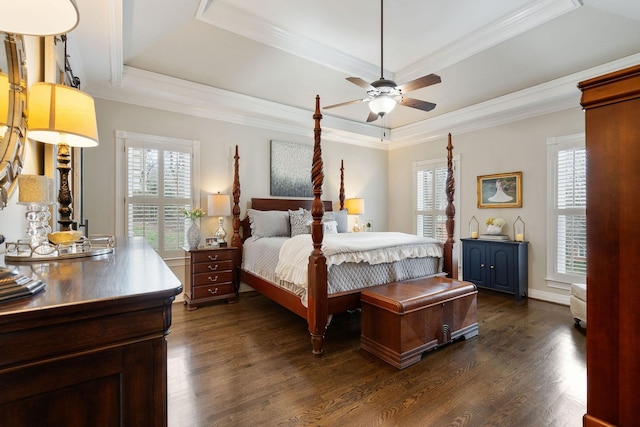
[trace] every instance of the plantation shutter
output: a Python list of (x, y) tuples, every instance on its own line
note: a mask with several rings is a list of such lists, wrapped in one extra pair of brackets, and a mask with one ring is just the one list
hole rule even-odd
[(586, 149), (582, 147), (574, 147), (566, 149), (559, 150), (557, 156), (556, 214), (557, 225), (556, 272), (564, 274), (573, 274), (586, 275), (586, 166)]
[(185, 219), (182, 210), (190, 208), (192, 191), (191, 162), (191, 151), (186, 147), (157, 147), (134, 141), (128, 140), (126, 144), (127, 177), (126, 212), (126, 228), (128, 236), (142, 236), (163, 258), (182, 255), (186, 228), (190, 224)]
[(446, 185), (447, 169), (446, 164), (434, 163), (434, 164), (422, 166), (417, 170), (415, 175), (416, 183), (416, 231), (419, 236), (430, 237), (437, 239), (442, 242), (445, 242), (447, 237), (446, 230), (446, 215), (445, 210), (447, 205), (446, 192)]

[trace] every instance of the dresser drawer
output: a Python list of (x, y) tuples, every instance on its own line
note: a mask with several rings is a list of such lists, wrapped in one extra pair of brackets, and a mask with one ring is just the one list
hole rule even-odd
[(233, 284), (229, 283), (224, 284), (213, 284), (206, 286), (197, 286), (193, 288), (193, 299), (208, 298), (216, 296), (230, 295), (234, 295), (234, 289)]
[(227, 250), (214, 250), (208, 251), (196, 252), (192, 254), (192, 263), (200, 263), (213, 262), (225, 260), (233, 260), (235, 251)]
[(232, 271), (217, 271), (213, 272), (208, 272), (196, 274), (193, 275), (192, 282), (193, 286), (205, 285), (214, 284), (229, 283), (233, 283), (234, 276)]
[(223, 261), (212, 261), (200, 263), (193, 264), (192, 268), (194, 274), (212, 272), (229, 271), (233, 271), (233, 261), (229, 260), (225, 260)]

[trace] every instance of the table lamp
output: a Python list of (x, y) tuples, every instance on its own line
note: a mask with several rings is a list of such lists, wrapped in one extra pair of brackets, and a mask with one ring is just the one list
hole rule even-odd
[(208, 196), (208, 205), (207, 216), (218, 216), (219, 218), (218, 228), (213, 235), (218, 243), (225, 241), (227, 233), (223, 227), (224, 220), (224, 216), (231, 216), (231, 199), (229, 195), (225, 194), (220, 194), (219, 192), (216, 194), (212, 194)]
[(361, 215), (365, 213), (365, 208), (364, 199), (360, 198), (352, 198), (345, 200), (344, 206), (347, 210), (349, 215), (355, 215), (355, 223), (353, 229), (354, 232), (359, 232), (361, 230), (358, 219), (358, 215)]
[(70, 191), (68, 177), (71, 170), (71, 163), (70, 147), (93, 147), (99, 145), (94, 101), (92, 97), (77, 89), (64, 85), (41, 82), (32, 85), (29, 91), (28, 137), (37, 141), (58, 145), (57, 168), (60, 175), (60, 186), (58, 194), (59, 211), (60, 217), (58, 221), (61, 231), (69, 231), (72, 223), (72, 195)]

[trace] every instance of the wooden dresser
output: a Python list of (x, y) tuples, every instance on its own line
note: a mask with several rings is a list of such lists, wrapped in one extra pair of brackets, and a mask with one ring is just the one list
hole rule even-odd
[(239, 286), (240, 249), (235, 247), (211, 248), (185, 249), (190, 256), (187, 270), (184, 300), (189, 310), (194, 310), (201, 304), (221, 300), (236, 300)]
[(154, 250), (140, 238), (117, 239), (114, 253), (99, 256), (40, 263), (6, 263), (0, 254), (0, 264), (41, 280), (47, 284), (44, 291), (30, 298), (0, 304), (0, 425), (16, 427), (27, 426), (167, 426), (167, 346), (165, 338), (171, 323), (171, 304), (183, 286)]
[(640, 426), (640, 411), (638, 407), (638, 393), (640, 389), (640, 291), (638, 284), (638, 267), (640, 263), (640, 189), (640, 64), (633, 67), (582, 82), (579, 86), (583, 93), (581, 103), (585, 111), (587, 170), (587, 411), (584, 420), (584, 426)]

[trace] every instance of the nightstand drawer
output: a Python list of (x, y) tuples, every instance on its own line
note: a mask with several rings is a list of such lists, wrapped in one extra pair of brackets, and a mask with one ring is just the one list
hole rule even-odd
[(227, 283), (225, 284), (212, 284), (208, 286), (197, 286), (193, 288), (193, 294), (194, 299), (207, 298), (216, 296), (229, 295), (234, 295), (234, 288), (232, 283)]
[(233, 271), (215, 271), (211, 272), (208, 272), (196, 274), (193, 275), (193, 286), (205, 285), (210, 284), (219, 284), (227, 282), (232, 284), (234, 278)]
[(208, 251), (196, 252), (192, 254), (192, 263), (199, 263), (214, 262), (224, 260), (233, 260), (235, 251), (229, 250), (212, 250)]
[(199, 263), (197, 263), (192, 266), (194, 274), (212, 272), (229, 271), (233, 271), (233, 261), (229, 260), (225, 260), (223, 261), (214, 261)]

